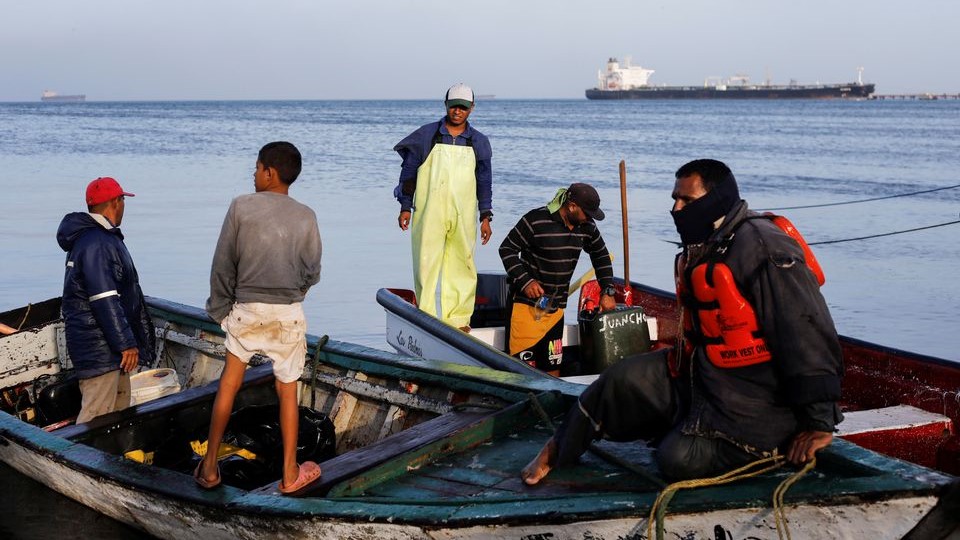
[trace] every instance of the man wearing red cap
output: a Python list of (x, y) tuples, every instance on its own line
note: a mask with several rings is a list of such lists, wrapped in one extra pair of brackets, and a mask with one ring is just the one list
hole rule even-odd
[(64, 216), (57, 233), (57, 242), (67, 254), (62, 306), (67, 348), (80, 384), (82, 403), (77, 423), (86, 422), (98, 416), (128, 407), (130, 402), (130, 373), (140, 364), (147, 364), (153, 360), (155, 353), (155, 335), (132, 259), (123, 241), (124, 237), (119, 228), (124, 214), (125, 198), (135, 196), (124, 191), (114, 178), (102, 177), (91, 181), (86, 190), (87, 212), (74, 212)]

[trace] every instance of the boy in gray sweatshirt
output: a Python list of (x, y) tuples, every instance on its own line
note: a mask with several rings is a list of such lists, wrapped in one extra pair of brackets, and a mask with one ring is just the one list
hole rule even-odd
[(236, 197), (228, 209), (213, 258), (206, 311), (225, 330), (227, 355), (213, 407), (206, 454), (194, 473), (195, 481), (207, 490), (221, 483), (217, 453), (249, 360), (257, 353), (271, 357), (280, 407), (280, 424), (283, 443), (283, 475), (278, 487), (282, 494), (296, 494), (320, 477), (320, 467), (312, 462), (296, 463), (298, 424), (297, 382), (302, 373), (306, 356), (306, 322), (301, 302), (309, 288), (319, 281), (321, 265), (321, 241), (315, 212), (288, 196), (289, 188), (301, 172), (302, 156), (293, 144), (286, 142), (271, 142), (259, 151), (254, 175), (255, 193)]

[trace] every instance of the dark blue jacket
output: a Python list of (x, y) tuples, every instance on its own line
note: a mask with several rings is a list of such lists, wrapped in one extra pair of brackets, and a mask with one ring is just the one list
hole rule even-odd
[(64, 216), (57, 233), (57, 240), (61, 248), (67, 252), (62, 307), (67, 348), (78, 377), (82, 379), (94, 377), (120, 368), (122, 351), (134, 347), (138, 348), (140, 364), (149, 364), (155, 357), (155, 335), (132, 259), (123, 242), (123, 236), (119, 228), (106, 229), (88, 213), (76, 212)]
[(440, 143), (461, 146), (471, 146), (475, 152), (476, 162), (475, 172), (477, 188), (478, 209), (481, 213), (492, 210), (492, 148), (488, 138), (476, 129), (468, 122), (465, 131), (457, 137), (450, 136), (443, 118), (438, 122), (433, 122), (422, 126), (395, 145), (394, 150), (400, 154), (402, 161), (399, 183), (393, 194), (401, 204), (401, 211), (410, 211), (413, 203), (413, 189), (403, 189), (407, 186), (415, 187), (419, 167), (425, 162), (433, 147), (435, 136), (440, 133)]

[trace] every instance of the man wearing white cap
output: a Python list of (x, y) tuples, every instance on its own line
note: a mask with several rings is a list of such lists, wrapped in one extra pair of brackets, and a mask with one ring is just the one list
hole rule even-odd
[[(469, 323), (474, 307), (477, 276), (473, 255), (479, 218), (481, 242), (485, 245), (491, 237), (492, 203), (492, 150), (488, 138), (467, 122), (475, 102), (473, 90), (459, 82), (448, 90), (445, 97), (446, 115), (438, 121), (424, 125), (400, 141), (394, 148), (403, 159), (399, 182), (393, 193), (402, 206), (397, 222), (402, 231), (411, 228), (415, 294), (423, 311), (465, 331), (469, 331)], [(438, 282), (440, 294), (437, 298)]]
[(86, 190), (87, 212), (73, 212), (64, 217), (57, 232), (57, 242), (67, 254), (62, 304), (66, 344), (78, 378), (82, 397), (81, 409), (76, 423), (82, 423), (101, 415), (128, 407), (130, 402), (130, 373), (140, 364), (147, 364), (153, 360), (155, 353), (155, 334), (132, 259), (123, 241), (124, 237), (119, 228), (124, 215), (125, 199), (134, 195), (124, 191), (114, 178), (102, 177), (90, 182)]

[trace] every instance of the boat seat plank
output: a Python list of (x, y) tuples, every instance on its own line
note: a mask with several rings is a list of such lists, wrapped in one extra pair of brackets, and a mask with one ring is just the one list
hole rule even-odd
[(894, 457), (936, 469), (938, 461), (938, 449), (955, 430), (952, 420), (946, 416), (907, 405), (898, 405), (876, 409), (846, 412), (844, 420), (838, 427), (838, 436), (866, 448)]
[[(404, 500), (430, 500), (439, 499), (470, 498), (474, 499), (490, 490), (488, 486), (475, 484), (470, 482), (456, 481), (443, 478), (419, 475), (404, 477), (403, 481), (390, 482), (375, 486), (367, 492), (368, 496), (390, 498)], [(516, 496), (515, 491), (505, 491), (501, 496)]]
[[(321, 463), (322, 477), (302, 496), (324, 496), (334, 486), (344, 481), (407, 452), (452, 434), (492, 413), (487, 410), (480, 411), (452, 411), (385, 438), (374, 444), (345, 453)], [(268, 485), (254, 491), (264, 493), (273, 493), (276, 489), (275, 485)]]
[[(491, 446), (493, 441), (513, 436), (539, 423), (541, 418), (533, 411), (534, 407), (531, 400), (517, 402), (502, 409), (480, 415), (473, 423), (439, 438), (400, 454), (381, 464), (333, 486), (328, 492), (329, 496), (343, 497), (360, 496), (369, 492), (377, 486), (425, 467), (432, 463), (452, 455), (463, 454), (478, 446)], [(560, 393), (550, 392), (537, 395), (536, 400), (548, 414), (559, 415), (569, 404)]]
[(929, 425), (937, 425), (947, 429), (953, 424), (949, 417), (940, 414), (932, 413), (906, 404), (876, 409), (844, 412), (844, 421), (838, 425), (838, 435), (844, 437), (864, 433), (885, 430), (911, 429)]
[[(657, 492), (659, 488), (638, 475), (588, 453), (583, 456), (579, 465), (556, 470), (535, 488), (528, 487), (520, 480), (519, 472), (539, 450), (551, 434), (550, 430), (542, 428), (534, 430), (528, 430), (517, 436), (502, 437), (491, 443), (480, 445), (469, 450), (451, 455), (397, 478), (375, 486), (367, 491), (367, 495), (403, 499), (431, 499), (440, 496), (455, 496), (495, 500), (520, 496), (544, 498), (578, 494), (586, 490), (601, 492)], [(635, 465), (645, 467), (653, 474), (659, 474), (652, 457), (653, 450), (641, 442), (629, 443), (615, 443), (603, 442), (602, 448)]]

